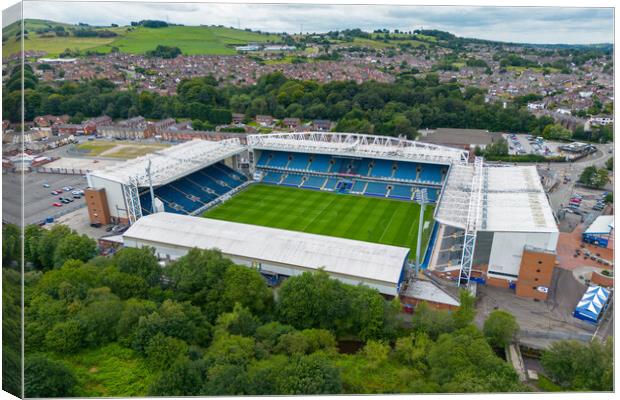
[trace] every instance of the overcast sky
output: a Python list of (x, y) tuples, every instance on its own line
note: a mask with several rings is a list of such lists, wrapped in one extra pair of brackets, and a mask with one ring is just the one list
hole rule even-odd
[(420, 28), (445, 30), (460, 36), (514, 42), (584, 44), (592, 43), (613, 42), (613, 10), (609, 8), (581, 8), (483, 7), (355, 5), (308, 5), (296, 4), (280, 5), (238, 4), (118, 3), (44, 2), (28, 1), (24, 3), (24, 18), (39, 18), (71, 23), (83, 22), (93, 25), (125, 24), (144, 19), (155, 19), (190, 25), (207, 25), (216, 24), (274, 32), (322, 32), (352, 28), (359, 28), (369, 31), (380, 28), (411, 30)]

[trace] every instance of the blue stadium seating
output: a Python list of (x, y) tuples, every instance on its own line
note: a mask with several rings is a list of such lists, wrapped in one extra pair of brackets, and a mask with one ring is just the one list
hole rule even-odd
[(419, 180), (423, 182), (428, 182), (440, 184), (442, 181), (442, 174), (440, 165), (423, 164), (422, 167)]
[[(155, 196), (163, 201), (165, 211), (183, 214), (188, 214), (195, 211), (204, 205), (214, 200), (219, 196), (242, 184), (247, 180), (244, 176), (221, 163), (217, 163), (165, 185), (154, 189)], [(152, 213), (151, 206), (150, 192), (148, 190), (140, 194), (140, 202), (144, 216)], [(223, 184), (218, 183), (219, 180)]]
[(374, 160), (374, 166), (372, 169), (371, 176), (376, 177), (388, 177), (388, 178), (392, 176), (392, 170), (393, 162), (386, 160)]
[(326, 179), (326, 177), (322, 176), (307, 176), (306, 179), (303, 184), (302, 187), (313, 188), (322, 188), (323, 185)]
[(293, 174), (289, 173), (284, 179), (281, 183), (282, 185), (295, 186), (299, 186), (301, 183), (303, 175)]
[(279, 184), (283, 174), (282, 173), (274, 172), (268, 172), (263, 178), (262, 182), (270, 183)]
[(393, 178), (410, 180), (414, 181), (417, 177), (417, 173), (416, 169), (418, 165), (414, 163), (402, 162), (397, 163), (398, 167), (396, 171)]
[(258, 161), (256, 162), (257, 166), (262, 167), (263, 167), (267, 166), (270, 159), (272, 153), (268, 151), (263, 151)]
[(272, 168), (285, 168), (289, 162), (289, 154), (284, 152), (272, 152), (272, 156), (269, 162), (268, 166)]
[(287, 167), (288, 169), (301, 170), (306, 170), (309, 162), (309, 156), (308, 154), (300, 153), (291, 153), (292, 159), (289, 163)]
[(363, 193), (366, 185), (367, 181), (360, 180), (356, 180), (351, 190), (351, 192), (359, 193)]
[(372, 160), (368, 159), (364, 159), (359, 161), (358, 165), (357, 174), (363, 176), (368, 176), (368, 173), (370, 168), (370, 164)]
[(311, 164), (310, 165), (310, 170), (316, 172), (327, 172), (330, 166), (329, 162), (331, 158), (331, 157), (321, 154), (317, 154), (312, 156), (313, 160)]
[(324, 189), (331, 190), (335, 190), (336, 186), (336, 185), (339, 180), (338, 178), (328, 178), (328, 180), (324, 187)]
[(332, 158), (332, 160), (330, 162), (331, 166), (328, 172), (332, 173), (336, 173), (340, 172), (340, 170), (343, 159), (339, 158)]
[[(411, 196), (415, 187), (411, 184), (388, 182), (374, 182), (355, 178), (350, 186), (337, 187), (337, 183), (345, 178), (328, 175), (337, 174), (358, 175), (364, 177), (374, 177), (380, 180), (384, 179), (401, 180), (411, 182), (419, 182), (438, 185), (442, 183), (443, 176), (442, 172), (443, 166), (422, 163), (365, 158), (361, 159), (315, 154), (280, 151), (264, 151), (257, 162), (257, 168), (268, 168), (262, 182), (268, 183), (317, 189), (346, 193), (350, 192), (372, 196), (385, 196), (389, 193), (389, 197), (406, 200), (411, 200)], [(215, 168), (203, 173), (208, 176), (209, 186), (219, 195), (238, 184), (237, 178), (244, 179), (242, 175), (221, 164)], [(191, 178), (189, 182), (177, 187), (185, 193), (196, 196), (200, 188)], [(439, 194), (439, 189), (429, 189), (429, 197), (430, 201), (436, 201)], [(325, 176), (303, 175), (305, 171), (314, 173), (325, 174)], [(282, 171), (275, 173), (273, 169)], [(393, 188), (388, 191), (388, 185)]]
[(366, 195), (381, 196), (385, 196), (387, 193), (388, 189), (387, 187), (388, 185), (384, 183), (372, 182), (368, 182), (368, 184), (366, 190), (364, 194)]
[(409, 199), (410, 200), (412, 196), (412, 186), (395, 184), (396, 185), (392, 185), (392, 189), (390, 192), (389, 197), (405, 199)]

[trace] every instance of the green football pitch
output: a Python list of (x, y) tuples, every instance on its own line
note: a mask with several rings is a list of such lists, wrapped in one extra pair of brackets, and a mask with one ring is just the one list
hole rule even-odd
[[(354, 195), (341, 194), (288, 187), (259, 184), (254, 184), (221, 205), (204, 213), (205, 217), (236, 222), (364, 241), (411, 248), (410, 258), (415, 257), (420, 206), (413, 202)], [(428, 205), (425, 211), (422, 250), (427, 245), (432, 228), (432, 215), (434, 206)]]

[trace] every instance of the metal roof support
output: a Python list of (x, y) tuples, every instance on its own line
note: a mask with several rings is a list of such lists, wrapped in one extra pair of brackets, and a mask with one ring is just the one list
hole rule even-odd
[(483, 177), (483, 157), (476, 157), (474, 161), (474, 167), (471, 190), (471, 194), (468, 211), (461, 264), (460, 273), (458, 284), (460, 286), (468, 287), (470, 280), (477, 232), (480, 207), (480, 203), (482, 195)]
[(138, 189), (137, 178), (133, 177), (129, 177), (129, 183), (120, 185), (122, 186), (123, 194), (126, 200), (127, 204), (129, 223), (131, 225), (137, 221), (138, 219), (142, 217), (141, 205), (140, 205)]

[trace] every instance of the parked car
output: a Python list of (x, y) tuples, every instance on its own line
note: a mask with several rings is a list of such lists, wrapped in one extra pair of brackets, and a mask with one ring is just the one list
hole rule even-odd
[(73, 195), (73, 198), (76, 199), (80, 199), (83, 198), (79, 195)]
[(73, 190), (73, 187), (69, 186), (65, 186), (67, 187), (63, 187), (63, 190), (68, 192), (69, 191)]
[(56, 202), (51, 204), (55, 207), (60, 207), (63, 205), (60, 203)]
[(44, 188), (48, 188), (51, 186), (49, 184), (45, 183), (43, 185)]

